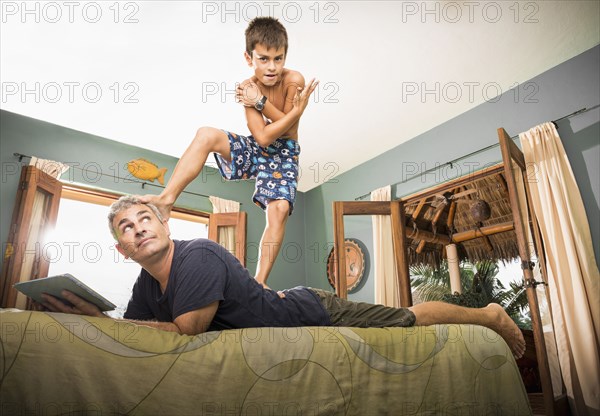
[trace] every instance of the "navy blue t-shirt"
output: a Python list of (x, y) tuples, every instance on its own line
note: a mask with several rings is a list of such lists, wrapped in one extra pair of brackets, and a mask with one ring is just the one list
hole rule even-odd
[(258, 283), (232, 254), (215, 242), (205, 239), (186, 241), (174, 240), (175, 247), (169, 279), (165, 292), (161, 292), (159, 284), (146, 270), (142, 270), (133, 288), (132, 295), (124, 315), (125, 319), (148, 320), (171, 322), (180, 315), (206, 306), (218, 300), (219, 305), (208, 331), (252, 327), (276, 327), (321, 326), (332, 325), (329, 316), (316, 294), (305, 287), (297, 287), (285, 291), (286, 297), (281, 299), (275, 291), (265, 289)]

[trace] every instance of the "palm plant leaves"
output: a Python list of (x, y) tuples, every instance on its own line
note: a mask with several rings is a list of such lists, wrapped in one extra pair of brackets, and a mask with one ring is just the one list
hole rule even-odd
[(524, 286), (511, 281), (510, 287), (506, 288), (498, 278), (499, 268), (495, 262), (487, 260), (472, 264), (466, 261), (460, 264), (460, 276), (463, 289), (463, 295), (450, 294), (450, 279), (447, 261), (443, 261), (437, 270), (428, 265), (421, 264), (410, 267), (411, 285), (417, 297), (422, 301), (445, 301), (472, 307), (481, 307), (491, 303), (499, 303), (520, 327), (531, 327), (531, 322), (528, 314), (529, 308)]

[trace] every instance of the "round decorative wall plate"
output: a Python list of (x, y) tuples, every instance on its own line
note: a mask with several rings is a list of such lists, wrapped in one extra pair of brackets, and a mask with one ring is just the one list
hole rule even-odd
[[(346, 274), (347, 290), (350, 291), (359, 285), (364, 275), (365, 269), (365, 259), (363, 251), (355, 239), (345, 239)], [(327, 276), (330, 284), (335, 290), (335, 273), (337, 269), (336, 261), (333, 248), (332, 247), (327, 260)]]

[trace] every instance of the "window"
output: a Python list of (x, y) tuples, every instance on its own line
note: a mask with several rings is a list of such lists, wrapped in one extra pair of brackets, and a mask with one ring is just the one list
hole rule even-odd
[[(140, 266), (119, 254), (107, 225), (108, 206), (116, 200), (119, 196), (65, 185), (33, 166), (24, 166), (21, 173), (8, 240), (5, 247), (4, 261), (0, 278), (0, 291), (1, 307), (25, 309), (31, 308), (30, 301), (12, 287), (15, 283), (63, 273), (72, 274), (116, 304), (119, 308), (110, 315), (116, 317), (122, 316), (130, 296), (132, 286), (140, 272)], [(210, 214), (176, 208), (172, 211), (169, 223), (172, 238), (182, 240), (198, 238), (211, 238), (225, 247), (237, 257), (241, 264), (245, 266), (246, 212)]]

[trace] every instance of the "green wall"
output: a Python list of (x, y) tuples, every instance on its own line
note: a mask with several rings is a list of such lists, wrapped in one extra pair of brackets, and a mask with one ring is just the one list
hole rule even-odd
[[(487, 102), (418, 136), (306, 193), (299, 193), (294, 214), (289, 219), (283, 248), (268, 283), (275, 289), (304, 285), (329, 289), (326, 273), (326, 260), (332, 246), (332, 201), (352, 200), (385, 185), (394, 184), (392, 191), (397, 198), (498, 162), (501, 158), (497, 143), (496, 128), (503, 127), (513, 136), (545, 121), (554, 120), (585, 107), (593, 107), (599, 104), (600, 47), (596, 47), (526, 82), (521, 82), (519, 89), (508, 91), (494, 102)], [(67, 162), (91, 170), (85, 177), (80, 170), (75, 169), (73, 178), (90, 185), (122, 193), (158, 192), (160, 188), (148, 187), (144, 190), (138, 185), (94, 175), (96, 171), (114, 174), (116, 168), (123, 170), (124, 163), (135, 158), (144, 157), (172, 171), (178, 159), (168, 156), (4, 111), (0, 111), (0, 148), (2, 168), (0, 226), (3, 245), (6, 241), (16, 192), (20, 166), (14, 152)], [(600, 110), (596, 108), (591, 111), (559, 122), (559, 130), (583, 198), (592, 234), (596, 258), (600, 258)], [(215, 169), (207, 168), (186, 190), (193, 192), (213, 195), (242, 202), (242, 209), (248, 212), (248, 268), (253, 274), (256, 266), (257, 249), (265, 222), (263, 212), (251, 203), (253, 182), (226, 183), (222, 180)], [(372, 250), (371, 221), (369, 217), (346, 217), (346, 236), (361, 240), (369, 256)], [(367, 258), (367, 276), (360, 288), (350, 295), (350, 299), (373, 301), (373, 273)], [(178, 204), (210, 212), (211, 206), (206, 198), (182, 194)], [(445, 163), (475, 152), (450, 166)], [(368, 141), (377, 140), (377, 132), (375, 127)], [(437, 166), (441, 167), (432, 173), (427, 170)], [(483, 152), (476, 152), (489, 146), (493, 148)]]
[[(503, 127), (512, 137), (541, 123), (560, 118), (584, 107), (590, 108), (598, 105), (600, 101), (599, 77), (600, 67), (600, 47), (594, 48), (525, 82), (521, 82), (519, 89), (505, 92), (499, 99), (484, 103), (343, 174), (305, 194), (306, 241), (307, 253), (312, 255), (311, 248), (320, 248), (319, 256), (325, 255), (326, 247), (330, 248), (333, 240), (332, 213), (332, 202), (338, 200), (352, 201), (380, 187), (393, 184), (392, 193), (398, 198), (501, 161), (499, 147), (472, 155), (450, 166), (445, 163), (498, 143), (496, 128)], [(600, 259), (600, 136), (599, 132), (600, 110), (596, 108), (586, 113), (558, 122), (559, 131), (581, 192), (591, 229), (596, 258)], [(371, 221), (369, 217), (345, 217), (345, 236), (361, 239), (371, 251)], [(323, 259), (307, 254), (306, 262), (307, 286), (329, 288)], [(348, 294), (351, 300), (374, 301), (373, 274), (371, 269), (364, 286), (354, 293)], [(377, 140), (377, 129), (373, 128), (373, 136), (366, 139), (365, 144)], [(441, 167), (433, 172), (424, 172), (437, 166)]]
[[(0, 228), (4, 252), (22, 164), (30, 162), (27, 158), (21, 162), (12, 154), (19, 153), (64, 162), (74, 167), (65, 173), (62, 178), (79, 184), (124, 194), (159, 193), (162, 188), (155, 186), (146, 186), (143, 190), (141, 185), (130, 180), (115, 179), (109, 175), (132, 179), (126, 169), (126, 162), (141, 157), (152, 161), (160, 167), (167, 167), (166, 181), (171, 175), (178, 159), (170, 156), (127, 145), (107, 139), (5, 111), (0, 111), (0, 157), (2, 166)], [(249, 181), (231, 182), (224, 181), (216, 169), (206, 166), (197, 178), (185, 191), (240, 201), (242, 210), (248, 212), (247, 243), (248, 270), (255, 273), (259, 242), (265, 225), (264, 212), (250, 201), (255, 184)], [(300, 215), (289, 218), (287, 238), (284, 243), (290, 246), (276, 264), (269, 282), (273, 288), (284, 288), (290, 285), (300, 285), (305, 283), (304, 260), (294, 253), (295, 245), (302, 251), (304, 239), (304, 225)], [(212, 206), (208, 198), (184, 193), (177, 201), (176, 205), (211, 212)], [(299, 195), (296, 207), (301, 213), (303, 208), (303, 196)]]

